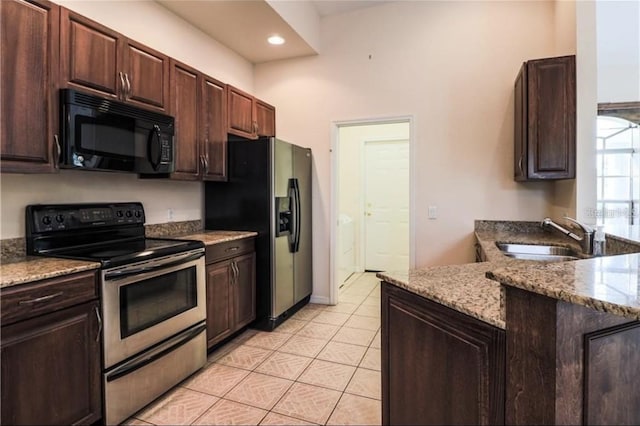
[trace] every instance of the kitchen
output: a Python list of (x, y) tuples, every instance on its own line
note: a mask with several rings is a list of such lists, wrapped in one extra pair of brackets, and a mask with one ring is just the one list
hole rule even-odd
[[(577, 32), (572, 2), (534, 4), (392, 3), (323, 19), (320, 56), (253, 65), (179, 19), (158, 4), (151, 2), (111, 5), (98, 2), (68, 2), (71, 9), (221, 80), (247, 91), (277, 107), (277, 136), (312, 148), (314, 159), (313, 200), (314, 231), (313, 251), (314, 288), (312, 302), (331, 303), (330, 250), (331, 182), (330, 123), (336, 120), (415, 115), (415, 162), (421, 166), (415, 170), (416, 191), (413, 212), (427, 211), (427, 205), (438, 204), (441, 214), (437, 221), (422, 220), (417, 212), (414, 219), (415, 267), (470, 262), (473, 258), (473, 221), (480, 218), (539, 220), (545, 216), (560, 217), (566, 212), (575, 217), (584, 174), (578, 167), (578, 182), (568, 181), (516, 184), (512, 178), (513, 80), (523, 60), (574, 53), (594, 35), (585, 30)], [(55, 175), (2, 175), (2, 239), (24, 237), (24, 206), (34, 203), (114, 201), (142, 201), (150, 224), (203, 219), (203, 184), (169, 180), (141, 180), (131, 175), (63, 171)], [(585, 140), (590, 129), (581, 100), (578, 105), (578, 140)], [(161, 24), (153, 27), (138, 24), (142, 16)], [(578, 92), (584, 97), (592, 93), (584, 88), (578, 72)], [(582, 61), (595, 59), (578, 54), (578, 70), (584, 70)], [(455, 188), (455, 199), (449, 185), (436, 184), (446, 180)], [(372, 33), (372, 22), (381, 30)], [(576, 5), (577, 13), (589, 13)], [(578, 144), (578, 165), (582, 154)], [(577, 190), (578, 196), (567, 196)]]

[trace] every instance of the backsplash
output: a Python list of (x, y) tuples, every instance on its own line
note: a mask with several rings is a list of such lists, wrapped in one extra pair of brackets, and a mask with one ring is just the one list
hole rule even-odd
[(10, 258), (21, 257), (25, 256), (26, 248), (26, 240), (23, 236), (19, 238), (15, 238), (5, 239), (0, 240), (0, 261), (5, 260)]
[(164, 237), (173, 237), (201, 231), (202, 229), (202, 220), (190, 220), (192, 221), (172, 222), (157, 224), (153, 224), (145, 225), (145, 233), (147, 237), (161, 238)]

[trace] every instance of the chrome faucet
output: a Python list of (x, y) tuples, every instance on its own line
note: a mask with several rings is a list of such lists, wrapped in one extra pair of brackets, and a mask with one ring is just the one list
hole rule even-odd
[(593, 251), (594, 229), (589, 226), (569, 217), (566, 216), (563, 218), (574, 223), (580, 227), (584, 235), (581, 237), (554, 222), (549, 218), (545, 218), (540, 225), (544, 228), (550, 227), (575, 240), (580, 242), (583, 253), (589, 255), (593, 255)]

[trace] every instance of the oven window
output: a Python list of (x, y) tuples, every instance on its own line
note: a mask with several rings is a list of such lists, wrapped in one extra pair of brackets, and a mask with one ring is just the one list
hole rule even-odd
[(123, 286), (120, 290), (120, 312), (121, 338), (125, 338), (197, 306), (196, 266), (188, 268), (180, 270)]

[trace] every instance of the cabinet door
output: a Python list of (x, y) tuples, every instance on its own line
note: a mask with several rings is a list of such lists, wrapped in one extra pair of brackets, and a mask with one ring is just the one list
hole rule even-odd
[(514, 98), (514, 180), (521, 181), (527, 180), (527, 169), (528, 165), (527, 148), (527, 133), (528, 129), (527, 118), (527, 67), (525, 62), (521, 68), (515, 83)]
[(483, 322), (383, 282), (382, 301), (382, 396), (383, 424), (423, 425), (434, 424), (504, 424), (505, 340), (504, 332)]
[(227, 86), (228, 106), (228, 133), (252, 139), (256, 137), (255, 129), (256, 125), (255, 118), (254, 97), (231, 86)]
[(235, 263), (235, 278), (233, 282), (235, 297), (235, 317), (236, 329), (240, 329), (251, 322), (256, 318), (256, 306), (255, 258), (255, 253), (245, 255), (236, 257), (231, 261)]
[(172, 59), (171, 64), (171, 107), (170, 112), (175, 118), (175, 172), (170, 176), (175, 179), (195, 180), (199, 178), (202, 163), (199, 151), (198, 101), (199, 97), (198, 91), (200, 78), (197, 71)]
[(208, 347), (212, 346), (230, 334), (233, 330), (234, 325), (233, 314), (232, 292), (231, 285), (232, 273), (230, 260), (208, 265), (206, 270), (207, 306), (207, 335)]
[(202, 105), (200, 110), (202, 115), (201, 132), (204, 136), (202, 139), (202, 154), (204, 157), (205, 169), (203, 175), (204, 180), (227, 181), (227, 131), (226, 127), (227, 119), (227, 109), (226, 88), (224, 84), (205, 75), (202, 80)]
[(142, 107), (150, 107), (165, 112), (169, 103), (169, 57), (132, 40), (127, 40), (124, 58), (124, 66), (126, 89), (126, 101)]
[(96, 312), (98, 308), (97, 302), (91, 302), (3, 327), (1, 345), (1, 378), (2, 424), (35, 424), (64, 425), (80, 423), (89, 424), (101, 419), (101, 387), (99, 333)]
[(2, 172), (36, 172), (40, 173), (53, 171), (57, 165), (57, 146), (54, 142), (58, 119), (57, 114), (57, 73), (59, 53), (58, 35), (59, 23), (59, 7), (46, 1), (4, 1), (0, 2), (0, 51), (2, 51), (0, 70), (0, 92), (2, 96), (0, 108), (0, 155)]
[(105, 96), (116, 98), (121, 98), (124, 81), (120, 78), (122, 50), (124, 49), (124, 39), (120, 34), (87, 18), (61, 7), (60, 41), (61, 69), (62, 85)]
[(259, 100), (256, 100), (256, 111), (257, 133), (258, 136), (265, 136), (272, 137), (276, 135), (275, 130), (275, 107), (274, 107)]
[(576, 92), (575, 77), (575, 56), (560, 57), (529, 61), (527, 65), (528, 133), (528, 144), (527, 148), (528, 162), (528, 179), (566, 179), (575, 177), (575, 155)]

